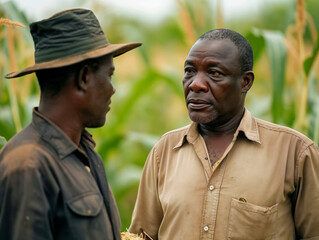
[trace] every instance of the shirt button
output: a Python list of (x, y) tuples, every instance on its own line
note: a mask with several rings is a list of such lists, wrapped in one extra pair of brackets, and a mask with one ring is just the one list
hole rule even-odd
[(209, 190), (212, 190), (210, 191), (214, 190), (214, 186), (212, 185), (210, 185), (209, 188)]
[(247, 202), (246, 199), (241, 197), (240, 199), (239, 197), (239, 201), (243, 202)]
[(208, 226), (206, 226), (203, 228), (206, 233), (209, 229)]

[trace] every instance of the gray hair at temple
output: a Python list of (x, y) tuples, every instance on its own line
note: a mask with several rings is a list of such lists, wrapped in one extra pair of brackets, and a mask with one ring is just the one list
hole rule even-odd
[(203, 39), (211, 40), (215, 40), (228, 39), (232, 41), (238, 49), (239, 51), (241, 67), (242, 72), (251, 71), (253, 70), (253, 51), (251, 46), (247, 39), (237, 32), (232, 30), (226, 29), (215, 29), (204, 33), (201, 37), (200, 35), (199, 40), (205, 40)]

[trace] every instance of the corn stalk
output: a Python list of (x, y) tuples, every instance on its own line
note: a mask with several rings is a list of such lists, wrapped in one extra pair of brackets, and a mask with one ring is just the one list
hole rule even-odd
[[(7, 34), (3, 35), (7, 37), (6, 41), (7, 43), (7, 47), (9, 55), (9, 67), (10, 71), (15, 71), (17, 65), (15, 51), (15, 47), (14, 45), (17, 39), (15, 34), (15, 30), (11, 27), (13, 26), (24, 27), (24, 25), (18, 22), (15, 22), (10, 20), (6, 18), (0, 18), (0, 26), (4, 25), (7, 28), (5, 29), (6, 33)], [(17, 79), (13, 79), (9, 82), (9, 86), (10, 105), (11, 107), (14, 124), (15, 124), (16, 132), (20, 131), (22, 128), (20, 117), (18, 104), (17, 97)]]

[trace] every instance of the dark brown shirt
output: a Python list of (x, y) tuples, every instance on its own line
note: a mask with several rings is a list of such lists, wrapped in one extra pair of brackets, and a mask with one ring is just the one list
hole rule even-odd
[(81, 138), (80, 147), (76, 146), (60, 129), (34, 109), (32, 123), (10, 140), (0, 152), (0, 239), (10, 240), (15, 239), (33, 240), (42, 239), (65, 239), (69, 240), (94, 239), (120, 240), (120, 219), (114, 198), (106, 179), (105, 170), (101, 158), (93, 149), (95, 145), (89, 133), (84, 131)]

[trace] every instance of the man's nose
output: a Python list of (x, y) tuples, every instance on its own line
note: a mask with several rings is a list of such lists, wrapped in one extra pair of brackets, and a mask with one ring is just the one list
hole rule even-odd
[(199, 92), (202, 91), (207, 92), (208, 90), (208, 86), (203, 73), (198, 72), (194, 78), (192, 82), (189, 86), (190, 89), (195, 92)]

